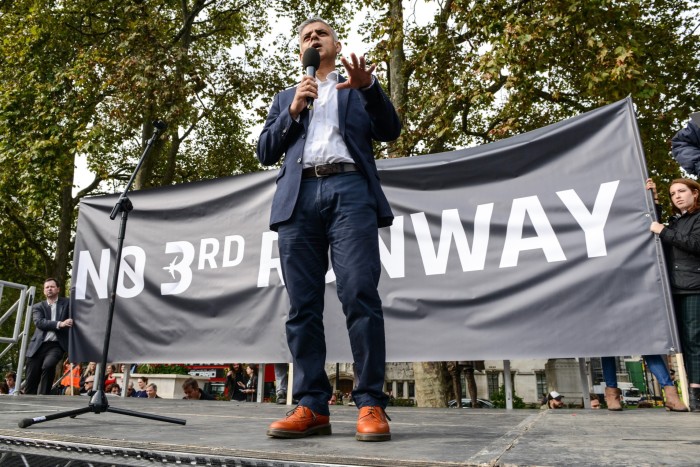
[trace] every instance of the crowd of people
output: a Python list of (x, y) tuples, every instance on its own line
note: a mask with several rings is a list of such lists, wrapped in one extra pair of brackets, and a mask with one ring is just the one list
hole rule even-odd
[[(92, 395), (96, 389), (95, 380), (97, 366), (96, 362), (90, 362), (86, 364), (73, 364), (66, 359), (63, 364), (63, 373), (56, 378), (46, 395)], [(140, 375), (135, 378), (136, 384), (131, 379), (123, 392), (126, 372), (136, 371), (136, 367), (128, 368), (124, 365), (108, 364), (105, 370), (103, 387), (105, 394), (139, 398), (159, 398), (156, 384), (150, 383), (148, 376)], [(226, 374), (225, 391), (222, 396), (227, 400), (257, 402), (258, 376), (258, 366), (254, 364), (245, 365), (238, 363), (230, 364)], [(194, 378), (187, 378), (182, 385), (184, 399), (209, 400), (216, 400), (216, 396), (205, 391)], [(15, 393), (16, 372), (12, 371), (5, 374), (5, 380), (0, 383), (0, 395)], [(26, 381), (19, 393), (24, 394), (41, 394), (37, 392), (27, 392), (27, 387)], [(118, 367), (121, 374), (116, 373)]]
[[(92, 395), (96, 388), (95, 382), (97, 362), (90, 362), (84, 365), (71, 363), (66, 359), (63, 365), (64, 371), (52, 384), (47, 394), (54, 395)], [(140, 375), (137, 379), (138, 389), (135, 389), (133, 381), (129, 382), (125, 396), (129, 397), (152, 398), (158, 398), (156, 385), (148, 382), (148, 377)], [(119, 378), (115, 375), (116, 365), (111, 364), (107, 366), (103, 387), (106, 394), (111, 395), (122, 395), (124, 375)], [(12, 371), (5, 374), (5, 382), (0, 385), (0, 394), (13, 394), (16, 389), (16, 372)], [(26, 381), (19, 390), (19, 394), (39, 394), (35, 392), (28, 392), (28, 384)]]

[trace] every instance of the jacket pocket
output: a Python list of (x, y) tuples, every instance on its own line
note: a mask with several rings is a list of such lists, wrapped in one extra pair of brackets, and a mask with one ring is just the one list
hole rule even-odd
[(700, 290), (700, 266), (694, 266), (679, 264), (674, 264), (671, 276), (671, 283), (674, 288), (686, 290)]

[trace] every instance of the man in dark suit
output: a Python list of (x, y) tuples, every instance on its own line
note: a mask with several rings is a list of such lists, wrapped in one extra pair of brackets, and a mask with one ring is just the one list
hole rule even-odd
[[(383, 441), (391, 438), (385, 411), (388, 399), (383, 391), (385, 362), (384, 324), (380, 298), (377, 289), (381, 269), (379, 257), (378, 228), (391, 225), (394, 216), (381, 188), (372, 150), (372, 140), (391, 141), (400, 136), (401, 124), (393, 106), (372, 73), (375, 68), (353, 54), (341, 60), (348, 75), (346, 80), (336, 72), (336, 58), (342, 47), (333, 28), (321, 18), (311, 18), (300, 25), (300, 59), (310, 47), (318, 49), (321, 61), (315, 77), (304, 76), (298, 85), (275, 96), (257, 147), (257, 156), (263, 165), (276, 164), (284, 156), (272, 205), (270, 229), (277, 232), (282, 270), (291, 305), (286, 327), (288, 343), (294, 363), (293, 397), (300, 403), (291, 415), (270, 425), (268, 435), (274, 437), (297, 438), (315, 434), (331, 434), (328, 404), (333, 392), (324, 369), (326, 353), (323, 319), (325, 278), (330, 255), (337, 282), (337, 289), (346, 319), (357, 374), (353, 398), (359, 410), (356, 439), (363, 441)], [(315, 99), (311, 110), (307, 104), (309, 98)]]
[(36, 328), (28, 347), (27, 358), (26, 394), (50, 394), (51, 387), (54, 379), (56, 366), (68, 349), (68, 332), (74, 321), (70, 318), (69, 299), (59, 296), (60, 288), (56, 279), (49, 278), (44, 281), (44, 293), (47, 300), (36, 304), (32, 308), (32, 317)]

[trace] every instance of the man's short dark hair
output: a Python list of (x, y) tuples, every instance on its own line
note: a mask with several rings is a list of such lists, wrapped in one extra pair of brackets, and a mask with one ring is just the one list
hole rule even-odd
[(318, 16), (314, 16), (307, 19), (300, 24), (297, 29), (300, 43), (301, 41), (301, 35), (304, 28), (310, 24), (317, 23), (321, 23), (327, 26), (331, 31), (334, 41), (337, 42), (339, 41), (338, 35), (334, 28), (324, 19)]
[(43, 282), (43, 284), (46, 284), (48, 282), (53, 281), (59, 289), (61, 287), (59, 282), (56, 278), (50, 277), (48, 278), (46, 278)]
[(199, 389), (197, 381), (193, 378), (188, 378), (183, 382), (182, 387), (184, 389), (188, 388), (195, 389)]

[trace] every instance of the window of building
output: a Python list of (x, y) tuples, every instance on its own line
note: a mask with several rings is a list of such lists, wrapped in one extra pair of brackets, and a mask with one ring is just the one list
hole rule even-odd
[(594, 385), (599, 384), (604, 381), (602, 370), (602, 364), (600, 358), (590, 358), (590, 368), (592, 381)]
[(398, 398), (403, 398), (404, 396), (404, 385), (402, 381), (398, 381), (397, 384), (397, 394), (394, 396)]
[(546, 374), (543, 370), (538, 372), (535, 372), (537, 389), (537, 397), (541, 397), (548, 393), (548, 387), (547, 383)]
[(489, 397), (498, 392), (500, 387), (499, 380), (499, 372), (494, 371), (490, 371), (486, 373), (487, 379), (487, 383), (488, 393)]

